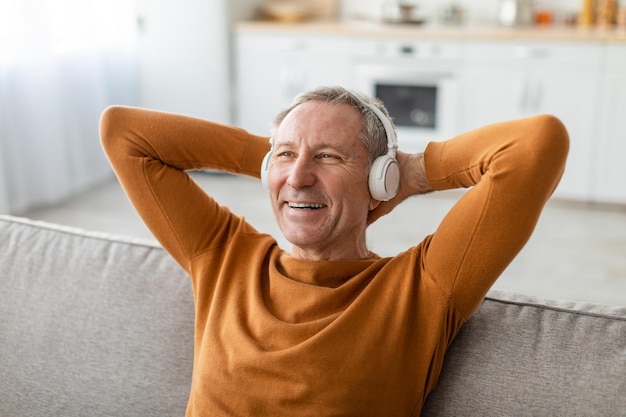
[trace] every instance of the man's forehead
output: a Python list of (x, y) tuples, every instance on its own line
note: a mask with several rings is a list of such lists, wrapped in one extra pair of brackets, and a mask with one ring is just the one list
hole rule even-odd
[(339, 143), (350, 144), (356, 141), (360, 142), (361, 122), (360, 115), (357, 110), (346, 104), (339, 105), (320, 102), (306, 102), (295, 108), (285, 117), (277, 128), (272, 141), (276, 144), (295, 144), (304, 140), (313, 143), (331, 145)]
[(301, 123), (309, 121), (325, 120), (327, 121), (346, 122), (350, 121), (354, 123), (360, 123), (360, 112), (352, 106), (346, 103), (330, 103), (319, 101), (308, 101), (297, 106), (290, 111), (286, 116), (283, 122), (290, 120), (296, 120)]

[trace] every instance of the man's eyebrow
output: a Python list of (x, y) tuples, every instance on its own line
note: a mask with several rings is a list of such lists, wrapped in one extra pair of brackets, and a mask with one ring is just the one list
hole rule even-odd
[[(320, 149), (330, 149), (347, 152), (348, 150), (340, 143), (320, 142), (313, 145), (311, 148), (315, 150)], [(298, 146), (296, 142), (291, 140), (287, 140), (285, 141), (277, 141), (273, 143), (274, 148), (283, 147), (287, 147)]]

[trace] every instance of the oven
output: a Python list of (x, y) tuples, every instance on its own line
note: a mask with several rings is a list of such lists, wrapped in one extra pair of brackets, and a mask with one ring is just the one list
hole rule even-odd
[(378, 41), (363, 41), (356, 50), (355, 75), (358, 90), (377, 97), (383, 101), (393, 119), (398, 135), (399, 149), (406, 152), (422, 152), (428, 142), (448, 139), (458, 133), (458, 110), (459, 102), (458, 73), (461, 60), (461, 50), (458, 44), (441, 42), (407, 41), (386, 39)]

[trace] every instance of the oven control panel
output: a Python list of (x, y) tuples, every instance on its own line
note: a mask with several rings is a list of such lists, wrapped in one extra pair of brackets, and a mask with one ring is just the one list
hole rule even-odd
[(395, 39), (387, 39), (385, 40), (359, 40), (355, 42), (355, 55), (357, 58), (372, 59), (402, 59), (426, 61), (461, 61), (463, 54), (462, 47), (460, 43), (436, 41), (423, 41)]

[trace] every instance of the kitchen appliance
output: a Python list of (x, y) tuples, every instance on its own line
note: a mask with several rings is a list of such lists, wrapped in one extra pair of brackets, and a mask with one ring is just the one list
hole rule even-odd
[(532, 0), (500, 0), (499, 3), (498, 21), (501, 25), (508, 26), (524, 26), (532, 24), (533, 18)]
[(418, 5), (400, 1), (388, 1), (383, 4), (382, 11), (383, 22), (395, 24), (421, 24), (425, 23), (425, 19), (418, 13)]
[(355, 68), (357, 88), (365, 93), (375, 96), (383, 101), (393, 119), (398, 135), (399, 150), (407, 152), (422, 152), (428, 142), (446, 139), (457, 133), (458, 95), (458, 70), (461, 53), (458, 45), (439, 41), (391, 40), (370, 41), (365, 40), (356, 44), (356, 64)]
[(458, 25), (463, 23), (465, 18), (465, 12), (464, 8), (460, 5), (456, 3), (450, 3), (442, 8), (440, 12), (440, 17), (441, 21), (445, 24)]

